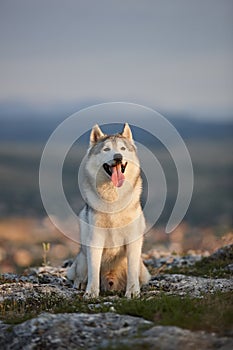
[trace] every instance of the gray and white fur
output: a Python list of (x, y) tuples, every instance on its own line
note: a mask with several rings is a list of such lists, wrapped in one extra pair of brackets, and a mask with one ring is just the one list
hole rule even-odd
[(114, 290), (115, 291), (124, 290), (127, 298), (140, 296), (140, 285), (148, 283), (150, 276), (141, 258), (141, 253), (145, 228), (145, 221), (140, 202), (142, 186), (142, 180), (140, 174), (140, 166), (130, 127), (126, 122), (121, 133), (113, 135), (105, 135), (97, 124), (93, 127), (90, 137), (90, 146), (84, 160), (82, 184), (82, 191), (86, 204), (79, 215), (80, 221), (80, 235), (81, 245), (80, 250), (74, 262), (67, 272), (67, 277), (74, 282), (74, 286), (85, 290), (85, 297), (89, 298), (98, 297), (100, 289), (104, 291)]

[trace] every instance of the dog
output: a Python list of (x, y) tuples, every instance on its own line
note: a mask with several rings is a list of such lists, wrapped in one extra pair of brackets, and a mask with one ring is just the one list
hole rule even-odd
[(130, 127), (126, 122), (121, 133), (110, 135), (105, 135), (97, 124), (93, 127), (90, 136), (90, 146), (83, 161), (82, 190), (86, 204), (79, 214), (80, 224), (80, 237), (81, 245), (80, 250), (72, 265), (67, 272), (68, 279), (74, 282), (74, 287), (85, 289), (84, 298), (94, 298), (98, 297), (100, 290), (107, 291), (124, 291), (127, 298), (140, 296), (140, 286), (149, 282), (150, 275), (141, 258), (141, 253), (145, 228), (145, 221), (140, 202), (142, 187), (142, 179), (140, 173), (140, 165)]

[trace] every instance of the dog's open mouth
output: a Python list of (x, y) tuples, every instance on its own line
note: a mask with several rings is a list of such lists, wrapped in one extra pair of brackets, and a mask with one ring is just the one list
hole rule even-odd
[(125, 164), (121, 163), (119, 163), (112, 165), (107, 164), (109, 163), (104, 163), (103, 166), (104, 169), (109, 176), (110, 176), (113, 183), (115, 187), (120, 187), (122, 186), (125, 179), (124, 173), (127, 165), (127, 161)]

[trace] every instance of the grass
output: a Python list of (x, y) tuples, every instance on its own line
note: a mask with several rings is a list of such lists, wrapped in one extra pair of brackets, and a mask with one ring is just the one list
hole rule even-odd
[[(59, 297), (56, 293), (42, 294), (35, 298), (29, 298), (25, 301), (7, 300), (1, 303), (0, 304), (0, 319), (9, 324), (16, 324), (21, 323), (38, 315), (43, 312), (57, 313), (61, 313), (84, 312), (91, 313), (99, 311), (102, 312), (107, 312), (108, 309), (103, 302), (100, 308), (91, 308), (89, 307), (90, 301), (86, 301), (81, 297), (76, 297), (72, 299), (67, 299), (63, 297)], [(92, 301), (96, 303), (98, 301), (94, 300)]]
[(153, 297), (149, 299), (135, 299), (129, 300), (122, 298), (110, 302), (106, 297), (101, 297), (100, 299), (91, 301), (84, 300), (81, 296), (76, 297), (71, 300), (59, 297), (55, 294), (44, 295), (37, 298), (29, 298), (26, 302), (14, 301), (6, 301), (0, 304), (0, 314), (3, 321), (9, 324), (17, 324), (29, 319), (35, 317), (42, 312), (60, 313), (85, 312), (89, 313), (106, 312), (111, 311), (110, 307), (114, 307), (115, 311), (120, 314), (125, 314), (133, 316), (142, 317), (152, 322), (156, 325), (170, 325), (192, 330), (204, 330), (210, 332), (215, 332), (221, 334), (227, 334), (232, 326), (233, 314), (233, 310), (232, 293), (227, 293), (207, 294), (201, 298), (197, 298), (173, 296), (169, 296), (162, 293), (158, 296)]
[(176, 326), (196, 331), (197, 330), (203, 330), (211, 332), (215, 332), (224, 334), (227, 333), (232, 325), (233, 315), (233, 302), (231, 293), (218, 293), (216, 294), (208, 294), (199, 299), (188, 297), (181, 298), (178, 296), (168, 296), (164, 294), (152, 299), (146, 300), (122, 300), (119, 304), (115, 306), (117, 312), (134, 316), (139, 316), (151, 321), (157, 325), (172, 326)]

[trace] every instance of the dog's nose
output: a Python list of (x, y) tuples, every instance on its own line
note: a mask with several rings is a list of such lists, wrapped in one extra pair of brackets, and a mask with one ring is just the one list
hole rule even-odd
[(118, 162), (121, 162), (123, 158), (121, 154), (120, 153), (116, 153), (115, 155), (114, 153), (113, 159)]

